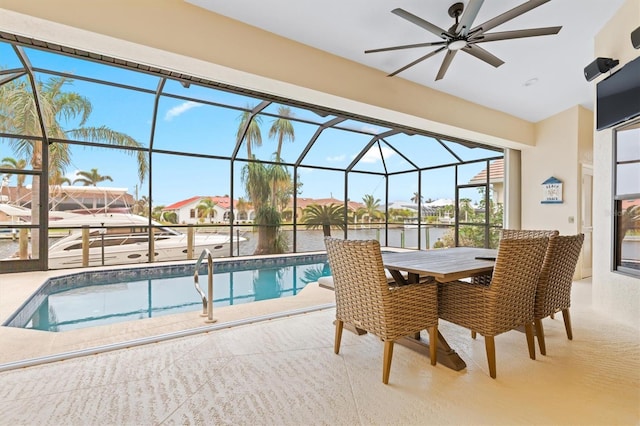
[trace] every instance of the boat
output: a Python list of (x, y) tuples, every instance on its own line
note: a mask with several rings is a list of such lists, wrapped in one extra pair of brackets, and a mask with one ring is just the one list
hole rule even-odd
[(18, 229), (11, 227), (12, 225), (29, 223), (31, 215), (31, 211), (21, 207), (14, 206), (4, 203), (0, 203), (0, 226), (0, 238), (7, 238), (16, 239), (18, 234)]
[[(154, 261), (168, 261), (187, 260), (188, 235), (145, 217), (122, 211), (103, 211), (85, 209), (74, 211), (50, 211), (49, 216), (49, 228), (50, 238), (60, 234), (64, 235), (49, 246), (49, 268), (53, 269), (79, 267), (83, 266), (83, 227), (89, 227), (89, 243), (88, 266), (116, 265), (144, 263), (148, 261), (149, 235), (149, 224), (153, 225)], [(227, 234), (213, 233), (194, 233), (192, 246), (194, 258), (198, 256), (204, 249), (208, 249), (214, 257), (229, 256), (229, 243), (239, 244), (247, 239), (239, 236), (233, 237)]]

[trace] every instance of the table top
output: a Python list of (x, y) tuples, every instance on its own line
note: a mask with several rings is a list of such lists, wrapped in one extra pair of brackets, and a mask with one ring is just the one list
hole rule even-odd
[(386, 253), (382, 254), (384, 266), (388, 269), (392, 270), (405, 271), (409, 273), (432, 276), (438, 281), (445, 282), (487, 273), (492, 271), (495, 262), (491, 260), (484, 260), (476, 259), (476, 256), (493, 257), (497, 256), (497, 250), (492, 249), (465, 247), (455, 247), (453, 248), (410, 251), (406, 252)]

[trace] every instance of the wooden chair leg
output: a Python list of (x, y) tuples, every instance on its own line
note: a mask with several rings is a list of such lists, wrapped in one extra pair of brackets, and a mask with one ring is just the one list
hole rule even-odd
[(431, 366), (435, 366), (437, 362), (437, 354), (438, 336), (437, 325), (433, 325), (435, 326), (429, 328), (429, 342), (430, 354)]
[(572, 340), (573, 336), (572, 335), (572, 330), (570, 317), (569, 310), (568, 308), (562, 310), (563, 318), (568, 339)]
[(537, 338), (540, 351), (541, 354), (546, 356), (546, 348), (544, 332), (542, 321), (541, 319), (535, 319), (534, 321), (535, 329), (535, 333)]
[(471, 331), (471, 335), (472, 339), (476, 339), (477, 333), (475, 331)]
[(342, 320), (336, 320), (335, 323), (335, 332), (334, 351), (337, 355), (338, 354), (340, 349), (342, 333), (344, 324)]
[(489, 368), (490, 376), (495, 379), (496, 377), (496, 364), (495, 349), (495, 345), (494, 336), (484, 336), (485, 341), (485, 345), (487, 357)]
[(531, 359), (535, 360), (535, 347), (534, 336), (533, 325), (532, 323), (529, 323), (525, 324), (525, 330), (528, 348), (529, 350), (529, 354)]
[(382, 380), (384, 384), (388, 384), (391, 364), (393, 352), (394, 341), (390, 340), (384, 341), (383, 371), (383, 375)]

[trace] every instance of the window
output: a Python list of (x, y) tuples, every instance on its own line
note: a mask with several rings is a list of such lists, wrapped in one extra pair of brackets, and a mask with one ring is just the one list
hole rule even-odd
[(614, 209), (615, 213), (614, 228), (614, 270), (640, 277), (640, 120), (616, 129), (614, 148)]

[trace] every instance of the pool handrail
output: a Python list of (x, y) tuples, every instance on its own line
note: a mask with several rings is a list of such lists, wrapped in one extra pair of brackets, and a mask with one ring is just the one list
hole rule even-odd
[[(196, 290), (202, 298), (203, 308), (202, 316), (206, 316), (207, 318), (206, 322), (214, 323), (217, 320), (213, 318), (213, 258), (210, 250), (205, 248), (201, 253), (195, 265), (194, 278), (194, 283)], [(207, 257), (208, 273), (208, 294), (206, 296), (199, 285), (199, 269), (205, 257)]]

